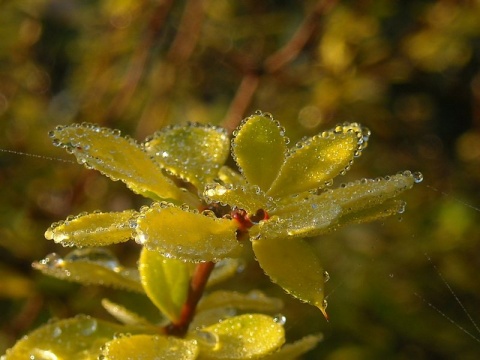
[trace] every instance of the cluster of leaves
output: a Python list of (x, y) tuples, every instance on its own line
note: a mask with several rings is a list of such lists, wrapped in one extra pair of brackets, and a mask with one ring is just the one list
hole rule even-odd
[[(404, 202), (392, 198), (421, 180), (421, 176), (408, 171), (380, 179), (356, 181), (331, 190), (333, 178), (346, 172), (368, 143), (369, 131), (357, 124), (345, 124), (302, 141), (288, 150), (285, 130), (269, 114), (259, 112), (241, 122), (231, 142), (232, 155), (241, 173), (223, 165), (229, 153), (230, 141), (225, 131), (216, 127), (195, 125), (170, 127), (158, 132), (141, 144), (114, 131), (91, 124), (77, 124), (57, 127), (51, 134), (54, 144), (75, 155), (79, 163), (99, 171), (114, 180), (121, 180), (133, 191), (153, 200), (152, 204), (135, 211), (83, 213), (53, 224), (45, 233), (46, 238), (66, 246), (80, 247), (62, 259), (53, 253), (33, 266), (46, 274), (76, 282), (111, 286), (145, 294), (159, 309), (166, 321), (155, 324), (109, 300), (102, 301), (104, 308), (124, 324), (120, 325), (84, 316), (50, 323), (28, 335), (7, 352), (5, 359), (18, 359), (26, 356), (44, 358), (49, 356), (117, 359), (131, 356), (152, 358), (181, 359), (210, 358), (214, 359), (275, 358), (295, 357), (310, 349), (320, 340), (320, 336), (309, 336), (285, 347), (284, 318), (253, 312), (238, 314), (237, 310), (278, 311), (282, 308), (279, 302), (256, 291), (248, 294), (220, 291), (201, 296), (213, 266), (211, 281), (218, 282), (235, 272), (249, 239), (256, 259), (267, 275), (292, 295), (319, 308), (325, 315), (324, 285), (328, 278), (314, 250), (305, 239), (331, 231), (343, 225), (380, 219), (403, 211)], [(124, 242), (132, 239), (143, 246), (137, 269), (123, 267), (109, 251), (100, 247)]]

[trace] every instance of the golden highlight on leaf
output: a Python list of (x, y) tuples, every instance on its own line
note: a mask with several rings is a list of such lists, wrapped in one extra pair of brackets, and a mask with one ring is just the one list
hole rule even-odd
[(283, 133), (284, 131), (276, 121), (268, 114), (258, 114), (245, 119), (240, 126), (234, 133), (235, 137), (232, 141), (232, 154), (246, 179), (251, 185), (257, 185), (264, 191), (268, 190), (274, 179), (276, 178), (281, 167), (284, 162), (286, 150), (286, 140)]
[(224, 258), (238, 256), (241, 250), (241, 246), (236, 238), (236, 224), (232, 221), (215, 217), (210, 214), (203, 214), (185, 207), (181, 208), (168, 203), (155, 203), (149, 208), (144, 210), (137, 221), (136, 236), (136, 241), (151, 250), (160, 252), (166, 256), (193, 261), (217, 261)]
[(142, 359), (183, 360), (192, 360), (196, 359), (199, 351), (196, 341), (192, 340), (187, 340), (169, 337), (150, 335), (132, 335), (117, 338), (106, 343), (103, 348), (102, 353), (102, 359), (109, 360)]
[(84, 213), (77, 216), (68, 217), (66, 220), (55, 223), (45, 232), (45, 236), (48, 240), (52, 240), (65, 246), (74, 246), (78, 247), (89, 246), (104, 246), (127, 241), (132, 238), (132, 231), (129, 221), (136, 213), (134, 210), (127, 210), (122, 212), (113, 212), (103, 213), (99, 212), (89, 213)]

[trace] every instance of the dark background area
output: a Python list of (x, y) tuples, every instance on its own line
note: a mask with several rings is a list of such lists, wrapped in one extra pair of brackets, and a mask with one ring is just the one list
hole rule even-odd
[[(132, 307), (144, 308), (143, 300), (118, 291), (82, 286), (47, 278), (31, 269), (31, 263), (54, 251), (64, 255), (69, 250), (44, 239), (43, 234), (51, 223), (83, 211), (137, 208), (146, 201), (134, 195), (123, 186), (77, 164), (57, 159), (74, 159), (51, 144), (48, 132), (60, 123), (91, 122), (118, 129), (140, 141), (161, 127), (190, 121), (220, 125), (232, 130), (241, 119), (258, 109), (272, 113), (286, 129), (292, 143), (343, 122), (359, 122), (373, 131), (369, 145), (345, 177), (336, 180), (336, 185), (356, 178), (385, 176), (407, 169), (424, 173), (424, 181), (402, 196), (408, 202), (405, 214), (377, 223), (350, 227), (313, 241), (331, 277), (327, 287), (331, 321), (327, 323), (317, 309), (284, 295), (281, 289), (269, 283), (253, 261), (228, 287), (245, 290), (254, 285), (285, 300), (286, 327), (289, 341), (311, 333), (323, 332), (325, 339), (306, 359), (477, 359), (480, 353), (480, 333), (457, 303), (457, 297), (475, 322), (480, 323), (478, 270), (480, 266), (480, 3), (473, 1), (180, 1), (116, 0), (94, 1), (65, 0), (3, 1), (0, 6), (0, 157), (0, 354), (25, 334), (53, 317), (62, 318), (82, 313), (108, 318), (98, 303), (106, 295)], [(132, 242), (111, 248), (125, 264), (135, 264), (138, 247)], [(41, 157), (21, 155), (6, 151), (34, 154)]]

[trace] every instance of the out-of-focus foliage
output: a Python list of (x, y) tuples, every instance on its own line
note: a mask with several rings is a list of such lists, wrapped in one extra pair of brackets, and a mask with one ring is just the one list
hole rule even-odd
[[(334, 2), (320, 17), (312, 16), (318, 1), (110, 1), (94, 2), (67, 0), (7, 1), (0, 3), (0, 146), (5, 149), (61, 158), (65, 156), (52, 147), (46, 134), (57, 124), (90, 121), (125, 130), (140, 139), (166, 125), (194, 121), (213, 124), (234, 124), (257, 107), (277, 115), (293, 141), (344, 121), (359, 121), (374, 133), (369, 149), (348, 176), (355, 178), (376, 176), (406, 168), (422, 170), (426, 180), (407, 200), (409, 206), (400, 219), (369, 226), (356, 227), (321, 238), (315, 243), (327, 270), (335, 276), (330, 280), (330, 323), (326, 325), (318, 314), (305, 305), (288, 304), (286, 332), (290, 339), (321, 331), (326, 338), (310, 358), (478, 358), (478, 343), (429, 307), (422, 299), (429, 301), (478, 337), (435, 271), (434, 263), (475, 319), (480, 319), (477, 305), (480, 294), (477, 279), (479, 245), (480, 119), (479, 25), (480, 7), (477, 2), (425, 1)], [(98, 299), (105, 296), (134, 308), (154, 313), (145, 303), (122, 292), (81, 288), (40, 276), (32, 271), (30, 263), (59, 248), (41, 236), (51, 223), (70, 214), (91, 210), (119, 211), (143, 204), (120, 185), (71, 163), (2, 153), (0, 157), (0, 260), (1, 350), (51, 316), (66, 317), (80, 312), (107, 317), (98, 311)], [(297, 54), (290, 48), (291, 60), (281, 62), (274, 56), (311, 17), (317, 26)], [(247, 264), (236, 286), (241, 289), (253, 284), (279, 296), (254, 264)], [(135, 245), (113, 248), (132, 267), (137, 257)]]

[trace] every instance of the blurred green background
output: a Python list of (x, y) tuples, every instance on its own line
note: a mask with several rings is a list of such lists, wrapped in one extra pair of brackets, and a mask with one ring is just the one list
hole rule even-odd
[[(380, 223), (350, 227), (314, 241), (331, 279), (327, 288), (331, 321), (327, 323), (318, 310), (284, 295), (281, 289), (271, 284), (253, 262), (227, 286), (245, 291), (255, 285), (286, 300), (287, 334), (291, 341), (310, 333), (323, 332), (324, 340), (306, 359), (478, 359), (480, 355), (480, 334), (449, 291), (450, 286), (476, 323), (480, 325), (480, 183), (480, 1), (343, 1), (101, 0), (3, 0), (0, 6), (0, 167), (0, 354), (20, 337), (53, 317), (64, 318), (81, 312), (107, 318), (99, 303), (104, 295), (132, 307), (143, 308), (144, 300), (116, 291), (84, 287), (44, 277), (31, 269), (31, 263), (54, 251), (63, 255), (69, 251), (42, 238), (44, 231), (53, 222), (83, 211), (135, 208), (145, 202), (122, 186), (73, 162), (59, 161), (74, 158), (52, 146), (47, 132), (59, 124), (93, 122), (112, 127), (141, 140), (161, 127), (190, 121), (222, 125), (232, 130), (241, 119), (257, 109), (270, 112), (283, 124), (292, 142), (347, 121), (360, 122), (372, 130), (370, 145), (346, 176), (337, 180), (336, 185), (356, 178), (383, 176), (407, 169), (424, 173), (425, 181), (403, 196), (408, 204), (405, 214)], [(138, 248), (133, 242), (112, 248), (126, 264), (134, 264)], [(4, 150), (42, 155), (38, 157), (15, 154)]]

